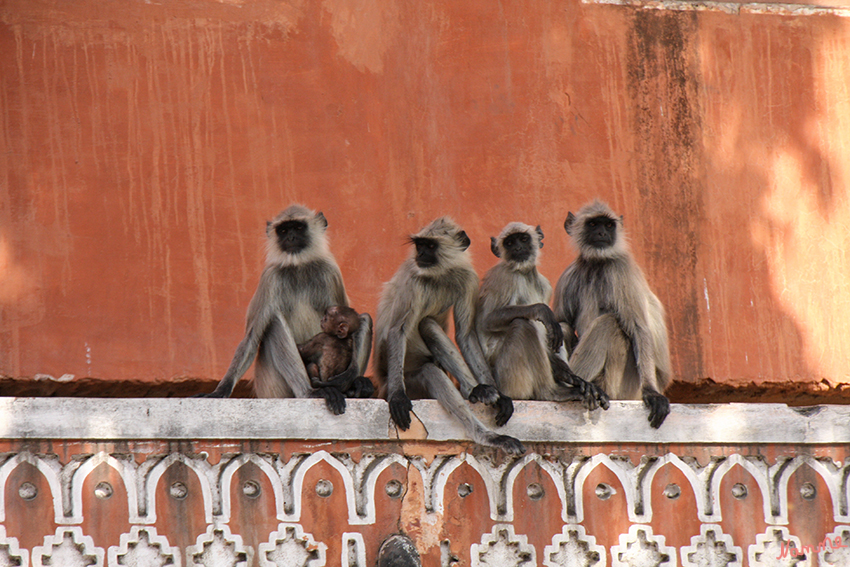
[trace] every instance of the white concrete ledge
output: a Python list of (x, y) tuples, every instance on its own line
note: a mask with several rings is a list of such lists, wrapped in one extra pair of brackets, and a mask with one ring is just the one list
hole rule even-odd
[[(248, 399), (154, 398), (121, 399), (105, 398), (0, 398), (0, 439), (120, 440), (301, 439), (379, 441), (397, 439), (384, 400), (349, 400), (345, 415), (333, 416), (325, 409), (323, 400), (303, 399), (271, 400)], [(530, 402), (516, 401), (514, 415), (509, 424), (497, 430), (526, 442), (563, 443), (688, 443), (743, 444), (755, 443), (818, 444), (850, 443), (850, 406), (829, 405), (794, 408), (781, 404), (672, 405), (672, 412), (659, 430), (649, 428), (646, 410), (641, 402), (612, 402), (610, 410), (588, 412), (575, 403)], [(455, 441), (468, 439), (462, 428), (433, 400), (414, 401), (414, 411), (423, 424), (429, 441)], [(474, 409), (484, 422), (492, 426), (492, 412), (488, 408), (475, 404)]]

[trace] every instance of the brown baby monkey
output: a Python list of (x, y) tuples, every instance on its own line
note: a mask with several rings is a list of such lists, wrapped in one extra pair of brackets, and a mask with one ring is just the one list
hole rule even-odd
[(332, 386), (341, 388), (348, 397), (370, 397), (373, 391), (361, 383), (350, 385), (358, 387), (349, 389), (342, 383), (338, 384), (331, 378), (340, 374), (349, 367), (353, 354), (354, 334), (360, 329), (360, 315), (353, 309), (347, 306), (335, 305), (326, 309), (320, 324), (322, 331), (314, 336), (307, 342), (298, 346), (298, 351), (305, 365), (312, 387), (316, 388)]

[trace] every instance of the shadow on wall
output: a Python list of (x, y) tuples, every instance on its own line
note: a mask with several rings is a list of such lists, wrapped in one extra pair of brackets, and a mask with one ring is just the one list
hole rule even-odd
[[(848, 45), (839, 33), (846, 26), (841, 18), (743, 13), (642, 11), (634, 12), (629, 48), (629, 89), (634, 99), (639, 210), (654, 212), (645, 241), (646, 265), (657, 292), (668, 307), (677, 381), (668, 393), (674, 401), (693, 402), (721, 399), (735, 401), (781, 401), (794, 404), (841, 400), (849, 352), (839, 337), (847, 335), (848, 208), (844, 165), (833, 149), (850, 143), (845, 127), (850, 112), (844, 83), (848, 62)], [(662, 282), (675, 282), (676, 289), (667, 288)]]

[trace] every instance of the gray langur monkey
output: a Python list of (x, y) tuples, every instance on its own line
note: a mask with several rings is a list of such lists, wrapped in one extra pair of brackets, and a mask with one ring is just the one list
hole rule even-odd
[(541, 228), (515, 222), (507, 225), (497, 238), (491, 238), (491, 251), (500, 261), (487, 272), (481, 283), (477, 311), (476, 326), (485, 356), (493, 371), (497, 386), (502, 393), (515, 399), (558, 401), (583, 400), (589, 409), (609, 408), (608, 396), (597, 387), (576, 375), (559, 355), (563, 342), (563, 332), (549, 305), (552, 295), (552, 284), (537, 271), (544, 236)]
[[(404, 431), (410, 427), (412, 406), (410, 398), (435, 398), (451, 414), (460, 421), (476, 443), (502, 449), (511, 454), (521, 454), (526, 450), (518, 439), (491, 431), (472, 412), (465, 400), (493, 405), (497, 411), (495, 422), (504, 425), (513, 413), (513, 402), (498, 391), (482, 352), (474, 326), (475, 310), (479, 281), (467, 251), (470, 241), (465, 232), (451, 219), (442, 216), (409, 238), (416, 250), (400, 267), (385, 287), (380, 299), (376, 320), (375, 372), (380, 395), (387, 399), (391, 416), (396, 425)], [(450, 308), (453, 312), (457, 348), (447, 335), (447, 321)], [(460, 391), (455, 387), (448, 374), (458, 379)]]
[(623, 229), (623, 219), (605, 204), (597, 200), (585, 206), (575, 215), (569, 213), (564, 225), (580, 255), (562, 274), (556, 285), (554, 312), (559, 321), (564, 323), (567, 342), (571, 351), (570, 366), (579, 375), (601, 387), (613, 400), (643, 400), (648, 409), (650, 425), (658, 429), (670, 411), (669, 401), (663, 394), (671, 379), (671, 368), (664, 308), (650, 289), (642, 271), (631, 255)]
[(371, 349), (372, 320), (368, 314), (360, 314), (360, 328), (354, 336), (352, 360), (345, 372), (330, 379), (326, 387), (313, 389), (297, 347), (321, 331), (320, 322), (326, 310), (333, 305), (349, 306), (340, 269), (329, 249), (326, 233), (327, 221), (321, 212), (317, 213), (301, 205), (292, 205), (267, 223), (267, 261), (256, 291), (248, 307), (245, 336), (238, 346), (228, 370), (214, 391), (204, 397), (229, 397), (236, 383), (256, 358), (254, 387), (256, 395), (261, 398), (322, 397), (335, 415), (345, 412), (345, 393), (353, 396), (370, 395), (373, 389), (371, 382), (362, 375), (367, 366)]

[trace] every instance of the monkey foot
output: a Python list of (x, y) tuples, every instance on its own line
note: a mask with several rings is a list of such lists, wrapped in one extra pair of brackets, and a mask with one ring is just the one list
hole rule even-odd
[(524, 445), (517, 439), (513, 437), (505, 435), (495, 435), (484, 443), (495, 448), (501, 449), (510, 454), (520, 455), (526, 452)]

